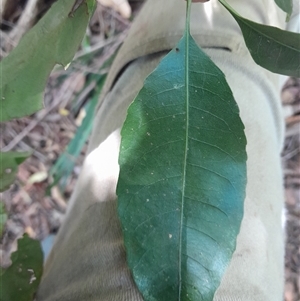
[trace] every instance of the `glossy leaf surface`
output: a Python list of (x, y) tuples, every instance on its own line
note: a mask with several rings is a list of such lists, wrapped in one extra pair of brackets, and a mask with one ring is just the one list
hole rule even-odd
[(10, 185), (14, 182), (16, 173), (17, 173), (18, 165), (22, 163), (26, 158), (30, 156), (30, 152), (0, 152), (0, 191), (3, 191), (9, 188)]
[(46, 83), (48, 77), (55, 64), (59, 64), (66, 66), (70, 63), (79, 46), (87, 27), (91, 12), (91, 5), (95, 4), (95, 0), (91, 0), (81, 1), (79, 6), (74, 6), (75, 0), (60, 0), (55, 2), (47, 13), (23, 38), (15, 49), (5, 58), (0, 62), (0, 80), (1, 84), (0, 89), (0, 121), (4, 121), (32, 114), (43, 107), (43, 96)]
[(18, 250), (11, 255), (12, 264), (6, 269), (0, 268), (1, 286), (0, 297), (0, 301), (10, 301), (14, 300), (23, 301), (30, 301), (34, 300), (34, 295), (41, 279), (43, 267), (43, 253), (39, 242), (30, 238), (25, 234), (24, 237), (18, 240)]
[(176, 47), (163, 59), (155, 70), (145, 81), (144, 86), (128, 110), (128, 114), (121, 132), (122, 137), (119, 161), (120, 165), (120, 174), (117, 188), (118, 202), (118, 211), (123, 231), (128, 263), (136, 283), (145, 301), (185, 300), (204, 301), (211, 301), (234, 251), (242, 217), (246, 178), (246, 160), (244, 127), (239, 116), (239, 111), (232, 94), (223, 74), (203, 51), (199, 49), (188, 31)]
[(242, 17), (230, 7), (228, 3), (223, 0), (219, 0), (235, 19), (241, 28), (244, 38), (246, 44), (254, 61), (259, 65), (272, 72), (295, 77), (300, 77), (300, 34), (285, 31), (275, 27), (259, 24)]

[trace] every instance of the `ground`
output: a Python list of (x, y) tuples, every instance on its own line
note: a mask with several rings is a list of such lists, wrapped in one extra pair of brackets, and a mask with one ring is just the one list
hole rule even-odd
[[(62, 177), (58, 185), (54, 185), (53, 167), (75, 134), (87, 112), (86, 104), (95, 86), (89, 82), (89, 74), (97, 72), (105, 60), (113, 54), (124, 39), (124, 34), (130, 26), (130, 21), (124, 19), (113, 11), (99, 5), (87, 31), (86, 48), (83, 44), (76, 57), (83, 57), (84, 53), (90, 53), (96, 49), (88, 62), (84, 63), (79, 59), (75, 61), (67, 71), (57, 68), (51, 74), (45, 93), (45, 108), (32, 116), (9, 122), (0, 125), (1, 134), (0, 145), (3, 151), (15, 150), (22, 151), (32, 151), (33, 155), (20, 166), (16, 181), (11, 188), (2, 195), (9, 217), (4, 235), (0, 243), (1, 265), (8, 265), (10, 253), (16, 247), (16, 239), (26, 232), (33, 238), (42, 240), (50, 233), (55, 233), (59, 228), (64, 217), (69, 197), (74, 188), (85, 154), (87, 142), (82, 141), (83, 146), (79, 154), (69, 159), (73, 164), (69, 177)], [(284, 148), (282, 152), (282, 161), (284, 174), (286, 209), (286, 237), (285, 270), (286, 274), (285, 291), (285, 301), (300, 301), (300, 295), (300, 154), (300, 80), (290, 78), (284, 87), (282, 93), (282, 101), (286, 123), (286, 131)], [(22, 34), (31, 26), (30, 20), (41, 16), (53, 1), (47, 0), (35, 1), (37, 9), (25, 23), (20, 24), (21, 15), (24, 15), (26, 0), (10, 0), (7, 10), (1, 12), (1, 57), (6, 56), (17, 43)], [(133, 10), (135, 15), (139, 5), (133, 2)]]

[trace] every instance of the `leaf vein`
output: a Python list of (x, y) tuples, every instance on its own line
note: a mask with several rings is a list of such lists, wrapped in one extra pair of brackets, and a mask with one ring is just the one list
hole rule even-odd
[(185, 197), (188, 199), (195, 202), (201, 202), (201, 203), (209, 206), (215, 209), (216, 209), (222, 213), (228, 218), (228, 217), (227, 213), (220, 208), (212, 204), (205, 202), (204, 201), (195, 199), (190, 197)]
[(229, 182), (230, 184), (233, 188), (235, 191), (235, 188), (231, 181), (229, 179), (215, 171), (204, 167), (203, 166), (191, 163), (187, 163), (188, 165), (200, 168), (208, 171), (209, 172), (210, 172), (220, 177), (221, 178), (222, 178)]
[(211, 144), (207, 142), (200, 140), (199, 140), (195, 138), (190, 137), (191, 140), (204, 144), (210, 146), (219, 150), (230, 157), (233, 161), (237, 163), (236, 159), (230, 154), (216, 145)]

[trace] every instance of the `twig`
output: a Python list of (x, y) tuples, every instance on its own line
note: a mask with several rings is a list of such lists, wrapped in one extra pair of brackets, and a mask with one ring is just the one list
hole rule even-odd
[[(76, 60), (84, 56), (99, 50), (113, 43), (120, 38), (123, 34), (123, 33), (116, 36), (103, 41), (104, 40), (102, 40), (94, 45), (90, 47), (91, 48), (87, 51), (88, 50), (82, 50), (77, 52), (74, 58), (74, 60)], [(123, 38), (122, 40), (124, 40)]]
[(126, 36), (127, 32), (126, 30), (125, 32), (121, 34), (116, 37), (117, 39), (106, 52), (103, 56), (101, 56), (99, 60), (94, 63), (92, 68), (83, 66), (77, 67), (75, 62), (74, 66), (73, 64), (73, 67), (77, 68), (82, 71), (83, 72), (87, 72), (97, 74), (104, 74), (108, 72), (108, 70), (107, 68), (99, 70), (101, 67), (105, 62), (108, 59), (114, 54), (117, 49), (123, 42)]
[(297, 123), (300, 123), (300, 115), (296, 115), (286, 118), (286, 124), (289, 125)]
[(103, 8), (116, 19), (128, 27), (130, 24), (130, 22), (126, 19), (120, 15), (114, 10), (113, 9), (109, 9), (106, 7)]
[(285, 133), (285, 137), (288, 138), (294, 136), (298, 136), (299, 138), (300, 127), (299, 129), (300, 125), (298, 124), (293, 124), (292, 126), (288, 126)]
[(8, 52), (6, 48), (10, 48), (5, 45), (10, 45), (10, 47), (14, 48), (17, 44), (16, 42), (12, 40), (8, 34), (2, 30), (0, 30), (0, 38), (1, 54), (1, 58), (3, 58), (8, 55), (9, 51)]
[(16, 26), (9, 34), (10, 38), (16, 43), (18, 43), (22, 36), (31, 28), (34, 23), (36, 16), (38, 12), (38, 4), (39, 0), (28, 0), (26, 7), (18, 21), (17, 25)]
[(14, 28), (15, 26), (15, 24), (9, 21), (3, 20), (1, 20), (1, 22), (2, 24), (11, 28)]
[[(82, 104), (86, 98), (95, 87), (96, 85), (96, 81), (94, 81), (89, 84), (89, 85), (85, 87), (78, 97), (77, 101), (75, 105), (75, 106), (78, 110), (76, 111), (80, 110), (79, 109), (82, 105)], [(78, 112), (75, 112), (75, 116), (78, 113)]]
[(298, 148), (297, 148), (292, 151), (286, 154), (282, 157), (284, 160), (288, 160), (292, 158), (300, 152), (300, 149)]
[(287, 176), (300, 177), (300, 172), (298, 171), (293, 170), (289, 169), (284, 169), (284, 176)]
[(5, 10), (8, 0), (1, 0), (0, 9), (0, 21), (2, 24), (3, 17)]
[[(41, 160), (42, 162), (46, 162), (47, 160), (46, 156), (44, 156), (44, 155), (33, 148), (31, 147), (23, 141), (20, 141), (19, 144), (22, 150), (28, 151), (32, 152), (34, 156)], [(10, 128), (8, 132), (11, 136), (16, 136), (17, 134), (17, 133), (14, 129)]]
[(31, 147), (23, 141), (20, 141), (19, 143), (22, 148), (28, 151), (32, 152), (32, 154), (42, 162), (47, 162), (47, 157), (45, 156), (41, 153)]
[(66, 94), (69, 98), (70, 97), (74, 94), (73, 93), (69, 87), (71, 85), (67, 85), (69, 86), (64, 87), (63, 91), (61, 91), (54, 101), (50, 106), (45, 108), (44, 110), (40, 112), (40, 114), (36, 117), (37, 119), (31, 121), (29, 125), (21, 132), (6, 146), (1, 150), (4, 151), (9, 151), (15, 147), (21, 141), (42, 121), (52, 110), (60, 104), (62, 99), (66, 98)]

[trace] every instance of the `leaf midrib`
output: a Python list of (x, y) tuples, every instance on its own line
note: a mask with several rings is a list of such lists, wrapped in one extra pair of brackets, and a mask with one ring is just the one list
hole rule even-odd
[(187, 2), (187, 15), (186, 19), (185, 42), (185, 84), (186, 92), (185, 96), (186, 112), (186, 120), (185, 143), (185, 150), (184, 157), (183, 172), (182, 187), (181, 210), (180, 222), (179, 245), (179, 250), (178, 275), (179, 283), (178, 296), (178, 300), (181, 300), (182, 280), (181, 276), (182, 260), (182, 242), (184, 210), (184, 201), (186, 182), (186, 175), (187, 159), (188, 149), (189, 127), (189, 50), (190, 28), (189, 22), (190, 18), (191, 1), (189, 0)]

